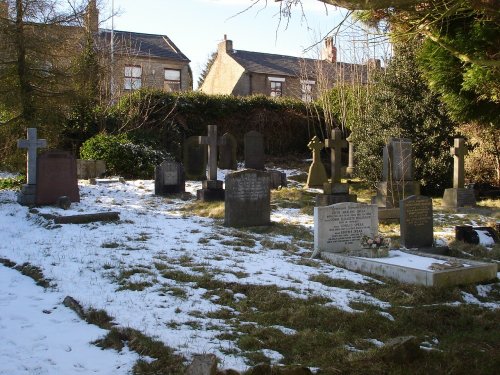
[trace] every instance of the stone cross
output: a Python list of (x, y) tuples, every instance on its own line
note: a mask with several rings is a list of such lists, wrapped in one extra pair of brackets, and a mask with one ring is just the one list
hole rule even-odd
[(23, 149), (27, 149), (27, 185), (36, 185), (37, 156), (37, 149), (47, 147), (47, 143), (45, 139), (37, 139), (37, 128), (27, 128), (27, 140), (18, 140), (17, 147)]
[(217, 147), (226, 143), (222, 138), (217, 137), (217, 125), (208, 125), (208, 136), (199, 136), (199, 144), (204, 144), (208, 145), (208, 163), (209, 175), (208, 179), (213, 181), (217, 180), (217, 157), (218, 153), (217, 151)]
[(308, 144), (308, 148), (312, 151), (313, 157), (313, 164), (319, 163), (320, 159), (320, 152), (324, 147), (324, 143), (320, 141), (320, 139), (316, 136), (314, 136)]
[(347, 141), (343, 140), (341, 130), (337, 128), (332, 130), (331, 139), (325, 139), (325, 147), (331, 149), (331, 183), (339, 183), (341, 180), (341, 149), (347, 146)]
[(463, 138), (454, 138), (454, 147), (450, 147), (450, 153), (454, 158), (453, 186), (455, 188), (464, 188), (465, 179), (464, 174), (464, 158), (466, 153), (465, 142)]

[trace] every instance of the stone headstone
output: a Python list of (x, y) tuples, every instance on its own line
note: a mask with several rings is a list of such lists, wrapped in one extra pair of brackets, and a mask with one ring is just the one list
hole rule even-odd
[(500, 239), (499, 234), (494, 228), (488, 227), (475, 227), (468, 225), (464, 225), (460, 226), (455, 226), (455, 239), (458, 241), (462, 241), (466, 243), (473, 244), (481, 244), (489, 246), (492, 246), (497, 243), (500, 243)]
[(390, 219), (399, 220), (399, 211), (398, 209), (400, 200), (404, 199), (410, 196), (420, 194), (420, 184), (413, 179), (412, 143), (410, 139), (398, 138), (389, 138), (383, 150), (383, 174), (382, 181), (377, 184), (377, 196), (373, 199), (379, 207), (388, 211), (384, 214), (384, 219)]
[(278, 170), (271, 169), (265, 171), (270, 174), (270, 188), (273, 189), (277, 189), (281, 187), (286, 187), (287, 185), (287, 180), (286, 173)]
[(410, 139), (400, 138), (389, 138), (389, 139), (383, 150), (383, 181), (396, 181), (400, 182), (405, 181), (413, 181), (413, 171), (412, 148), (412, 142)]
[(325, 148), (331, 149), (331, 182), (332, 184), (341, 182), (341, 167), (342, 169), (341, 158), (342, 148), (347, 147), (347, 143), (342, 137), (342, 133), (340, 129), (336, 128), (332, 129), (331, 138), (325, 140)]
[(466, 152), (465, 142), (463, 138), (454, 138), (454, 147), (450, 147), (450, 153), (454, 159), (453, 182), (453, 188), (445, 189), (443, 197), (443, 206), (449, 208), (456, 208), (468, 206), (476, 206), (476, 200), (474, 190), (465, 188), (465, 179), (464, 160)]
[(38, 157), (37, 164), (37, 170), (36, 197), (35, 201), (37, 205), (52, 205), (56, 204), (59, 198), (66, 195), (72, 202), (79, 202), (80, 200), (76, 168), (76, 161), (71, 153), (63, 151), (48, 151), (43, 153)]
[(265, 162), (264, 145), (263, 138), (262, 134), (256, 131), (250, 131), (244, 135), (244, 146), (245, 168), (260, 170), (265, 170)]
[(401, 235), (400, 242), (401, 246), (408, 248), (428, 248), (433, 246), (433, 212), (432, 199), (424, 196), (411, 196), (402, 200), (401, 200), (399, 205), (400, 211), (400, 231)]
[(219, 148), (219, 158), (218, 165), (220, 169), (237, 170), (237, 141), (235, 137), (230, 133), (225, 133), (222, 137), (222, 143)]
[(106, 166), (104, 160), (90, 160), (76, 159), (77, 167), (77, 179), (83, 179), (100, 178), (105, 174), (106, 170)]
[(348, 143), (348, 165), (345, 173), (346, 177), (350, 178), (354, 177), (354, 145), (352, 139), (352, 135), (351, 135), (345, 139)]
[(207, 145), (199, 144), (199, 140), (198, 136), (193, 136), (186, 139), (184, 143), (183, 150), (183, 162), (185, 173), (186, 179), (191, 180), (202, 180), (206, 179), (207, 159)]
[(356, 251), (362, 249), (363, 245), (362, 243), (364, 236), (371, 238), (375, 238), (378, 233), (378, 210), (376, 205), (371, 205), (347, 202), (327, 206), (314, 208), (314, 252), (335, 252)]
[(165, 160), (160, 165), (156, 166), (155, 171), (155, 195), (165, 196), (170, 194), (181, 193), (185, 192), (185, 182), (184, 171), (181, 163)]
[(217, 158), (218, 156), (217, 147), (223, 144), (224, 140), (217, 137), (217, 125), (208, 125), (208, 136), (199, 136), (198, 140), (201, 145), (207, 145), (208, 151), (208, 167), (209, 173), (208, 180), (217, 181)]
[(35, 204), (36, 197), (35, 196), (36, 192), (37, 170), (37, 152), (38, 148), (43, 148), (47, 147), (47, 143), (45, 139), (37, 139), (37, 128), (27, 128), (27, 140), (18, 140), (17, 147), (23, 149), (27, 149), (27, 166), (26, 170), (27, 176), (27, 183), (23, 185), (17, 199), (21, 205), (31, 205)]
[(322, 188), (324, 183), (328, 181), (328, 179), (325, 168), (321, 160), (320, 155), (321, 149), (325, 148), (324, 147), (324, 143), (315, 135), (308, 144), (308, 148), (312, 151), (313, 160), (311, 165), (310, 165), (306, 184), (306, 188)]
[(270, 177), (268, 172), (248, 169), (226, 175), (225, 182), (225, 225), (233, 227), (260, 226), (270, 224)]

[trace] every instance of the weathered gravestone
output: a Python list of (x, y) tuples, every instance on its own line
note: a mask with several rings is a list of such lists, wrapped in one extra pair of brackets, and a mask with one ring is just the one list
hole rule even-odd
[(324, 147), (324, 143), (315, 135), (308, 144), (308, 148), (312, 151), (313, 161), (309, 168), (307, 180), (306, 184), (306, 188), (322, 188), (323, 186), (328, 180), (325, 168), (321, 160), (320, 156), (320, 152)]
[[(396, 138), (389, 138), (389, 139), (383, 150), (383, 177), (382, 182), (378, 183), (376, 201), (378, 207), (390, 209), (399, 207), (399, 201), (407, 197), (420, 194), (420, 187), (419, 183), (413, 180), (413, 172), (412, 143), (410, 139)], [(396, 218), (400, 217), (397, 209), (395, 212)]]
[(331, 149), (331, 182), (325, 182), (323, 185), (323, 189), (324, 193), (316, 196), (316, 206), (326, 206), (343, 202), (357, 202), (357, 196), (355, 195), (349, 194), (349, 184), (341, 182), (341, 155), (343, 147), (347, 146), (347, 142), (342, 139), (342, 133), (340, 129), (336, 128), (332, 130), (331, 138), (325, 140), (325, 147)]
[(424, 196), (412, 196), (400, 201), (400, 245), (406, 248), (432, 248), (434, 240), (433, 235), (433, 212), (432, 199)]
[(265, 162), (264, 145), (263, 138), (262, 134), (256, 131), (250, 131), (244, 135), (244, 146), (245, 168), (261, 170), (265, 170)]
[(106, 168), (105, 161), (101, 160), (90, 160), (76, 159), (77, 167), (77, 179), (86, 179), (99, 178), (103, 176), (106, 172)]
[(221, 169), (237, 170), (237, 140), (233, 135), (229, 133), (225, 133), (222, 137), (222, 143), (219, 147), (219, 156), (218, 167)]
[(443, 206), (449, 208), (456, 208), (468, 206), (476, 206), (476, 201), (473, 189), (469, 189), (465, 188), (465, 175), (464, 160), (466, 151), (464, 138), (455, 138), (454, 143), (454, 147), (450, 147), (450, 153), (454, 159), (453, 182), (453, 188), (445, 189), (443, 200)]
[(233, 227), (260, 226), (270, 224), (270, 177), (268, 172), (248, 169), (226, 175), (225, 182), (225, 225)]
[(322, 207), (314, 207), (314, 252), (342, 252), (357, 251), (363, 248), (365, 238), (375, 238), (378, 233), (378, 210), (376, 205), (372, 205), (349, 202), (345, 202)]
[(186, 179), (190, 180), (194, 180), (198, 181), (206, 179), (207, 159), (207, 145), (199, 143), (199, 136), (191, 136), (184, 141), (183, 152), (183, 162)]
[(224, 140), (217, 137), (217, 125), (208, 125), (208, 136), (199, 136), (198, 141), (200, 144), (207, 145), (208, 149), (208, 160), (209, 158), (208, 167), (209, 175), (208, 180), (204, 180), (202, 183), (202, 189), (197, 190), (197, 199), (204, 201), (215, 201), (224, 200), (224, 195), (223, 182), (217, 179), (217, 147), (223, 144)]
[(27, 184), (23, 185), (17, 199), (21, 205), (34, 205), (36, 201), (37, 164), (37, 152), (38, 148), (43, 148), (47, 147), (47, 143), (45, 139), (37, 139), (37, 128), (27, 128), (27, 140), (18, 140), (17, 147), (23, 149), (27, 149)]
[(76, 169), (76, 161), (71, 153), (63, 151), (48, 151), (38, 156), (37, 165), (36, 202), (37, 205), (55, 205), (59, 197), (64, 196), (68, 197), (73, 202), (79, 202), (80, 199)]
[(270, 188), (273, 189), (277, 189), (281, 187), (286, 187), (288, 182), (287, 183), (287, 178), (286, 173), (278, 170), (273, 169), (269, 169), (265, 171), (269, 174), (270, 178)]
[(165, 160), (159, 165), (155, 167), (155, 195), (165, 196), (170, 194), (181, 193), (185, 192), (185, 182), (184, 171), (181, 163), (173, 161)]

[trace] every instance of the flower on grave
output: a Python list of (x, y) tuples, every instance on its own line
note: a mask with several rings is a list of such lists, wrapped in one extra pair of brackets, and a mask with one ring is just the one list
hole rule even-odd
[(375, 249), (380, 248), (385, 248), (389, 246), (389, 239), (386, 239), (380, 236), (376, 236), (372, 238), (366, 235), (362, 237), (361, 242), (362, 246), (366, 248), (371, 248)]

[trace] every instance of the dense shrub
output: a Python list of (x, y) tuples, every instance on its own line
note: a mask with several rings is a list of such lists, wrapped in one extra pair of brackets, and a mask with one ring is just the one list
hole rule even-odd
[(158, 164), (169, 155), (164, 152), (156, 150), (147, 145), (133, 142), (124, 134), (116, 136), (103, 134), (99, 134), (84, 142), (80, 150), (80, 157), (84, 159), (105, 160), (108, 173), (119, 175), (126, 178), (153, 178), (154, 174), (154, 166)]

